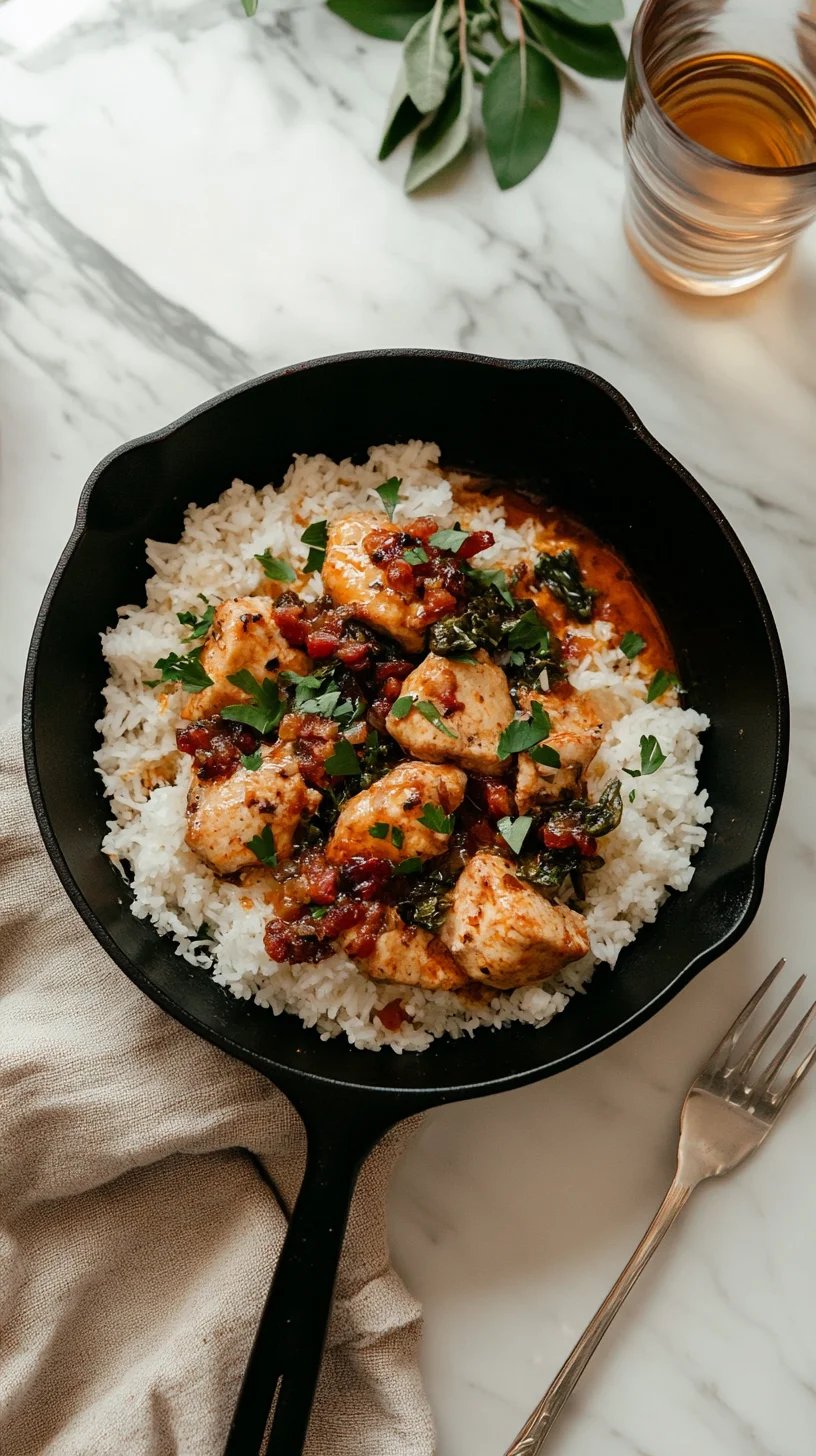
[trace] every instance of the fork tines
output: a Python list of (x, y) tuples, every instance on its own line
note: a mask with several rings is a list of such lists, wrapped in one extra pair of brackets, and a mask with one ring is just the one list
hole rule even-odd
[(810, 1024), (816, 1014), (816, 1001), (810, 1007), (767, 1066), (751, 1084), (749, 1075), (761, 1052), (806, 980), (805, 975), (800, 975), (747, 1047), (742, 1033), (762, 999), (787, 962), (782, 957), (740, 1013), (718, 1046), (706, 1067), (703, 1075), (715, 1077), (721, 1082), (741, 1087), (754, 1101), (762, 1099), (774, 1110), (779, 1110), (816, 1060), (816, 1046), (811, 1050), (793, 1073), (785, 1085), (774, 1091), (773, 1084), (794, 1047)]

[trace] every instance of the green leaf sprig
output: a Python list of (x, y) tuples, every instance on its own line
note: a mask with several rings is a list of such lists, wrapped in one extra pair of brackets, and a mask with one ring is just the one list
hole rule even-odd
[[(625, 75), (626, 59), (610, 22), (623, 18), (623, 0), (514, 0), (512, 9), (495, 0), (327, 0), (329, 10), (368, 35), (403, 42), (402, 59), (389, 107), (379, 156), (385, 160), (406, 137), (416, 133), (405, 185), (409, 193), (425, 185), (460, 156), (471, 137), (474, 87), (482, 85), (482, 116), (488, 153), (498, 185), (505, 190), (524, 180), (547, 154), (559, 121), (562, 67), (592, 77), (619, 80)], [(245, 9), (254, 8), (258, 0), (243, 0)]]
[(255, 555), (255, 559), (260, 563), (267, 578), (272, 580), (291, 583), (296, 580), (297, 574), (290, 564), (281, 558), (274, 556), (267, 550), (262, 553)]
[(253, 837), (250, 841), (246, 842), (246, 848), (250, 850), (260, 862), (271, 868), (277, 867), (277, 855), (273, 831), (267, 823), (260, 834)]
[(399, 494), (402, 480), (396, 477), (392, 477), (380, 486), (375, 488), (390, 521), (393, 522), (394, 513), (399, 500)]
[[(514, 719), (501, 734), (498, 742), (497, 755), (500, 760), (505, 760), (512, 754), (531, 750), (551, 735), (551, 725), (549, 717), (538, 701), (534, 700), (531, 705), (531, 716), (527, 719)], [(546, 762), (545, 758), (536, 761)]]
[(237, 704), (224, 707), (221, 711), (222, 718), (247, 724), (263, 736), (269, 734), (279, 725), (287, 706), (285, 698), (281, 694), (274, 678), (266, 677), (261, 683), (246, 668), (237, 673), (228, 676), (228, 681), (252, 698), (252, 704)]
[(454, 815), (447, 815), (440, 805), (430, 803), (426, 803), (418, 817), (418, 822), (437, 834), (448, 835), (452, 832), (454, 825)]
[(184, 640), (188, 642), (196, 640), (206, 636), (212, 625), (215, 610), (215, 606), (208, 601), (207, 597), (199, 592), (198, 597), (205, 605), (205, 610), (200, 616), (193, 612), (189, 611), (176, 614), (179, 622), (183, 625), (191, 627), (190, 633)]
[(515, 855), (520, 854), (525, 839), (533, 821), (530, 816), (521, 816), (515, 819), (509, 816), (498, 819), (497, 829)]
[(661, 697), (670, 687), (675, 687), (682, 691), (677, 675), (660, 667), (655, 673), (648, 688), (646, 702), (650, 703)]
[(653, 735), (640, 737), (641, 768), (633, 770), (625, 768), (624, 773), (633, 778), (650, 775), (657, 771), (665, 761), (666, 757), (661, 748), (657, 739)]
[(157, 660), (154, 666), (162, 671), (161, 682), (179, 682), (184, 690), (189, 693), (195, 693), (213, 685), (213, 681), (209, 676), (199, 660), (201, 648), (195, 648), (182, 657), (172, 651), (167, 657)]
[(301, 536), (300, 540), (310, 548), (306, 563), (303, 569), (307, 575), (315, 571), (321, 572), (324, 563), (328, 539), (328, 524), (326, 520), (322, 520), (309, 525)]

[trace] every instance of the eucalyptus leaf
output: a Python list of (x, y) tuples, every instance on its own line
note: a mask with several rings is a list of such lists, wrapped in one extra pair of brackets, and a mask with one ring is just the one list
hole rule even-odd
[(484, 81), (482, 109), (488, 153), (498, 185), (505, 191), (523, 181), (540, 162), (548, 150), (557, 127), (560, 108), (560, 82), (557, 70), (551, 61), (533, 46), (517, 42), (506, 49), (491, 68)]
[(526, 0), (538, 9), (557, 13), (580, 24), (591, 26), (595, 26), (623, 19), (624, 13), (623, 0)]
[(448, 90), (453, 64), (453, 53), (443, 30), (444, 0), (435, 0), (433, 8), (421, 17), (412, 28), (403, 46), (403, 59), (409, 96), (420, 112), (426, 114), (434, 111), (442, 104)]
[(416, 23), (428, 9), (428, 4), (418, 0), (327, 0), (329, 10), (366, 34), (388, 40), (403, 41)]
[(408, 93), (404, 66), (401, 64), (390, 103), (379, 153), (379, 160), (385, 160), (407, 136), (419, 126), (423, 119), (422, 113), (415, 106)]
[(470, 131), (473, 93), (473, 79), (469, 63), (459, 72), (439, 109), (418, 134), (405, 182), (405, 189), (409, 194), (422, 186), (456, 159), (467, 143)]
[(586, 76), (619, 80), (626, 75), (626, 58), (615, 33), (610, 25), (583, 25), (557, 15), (546, 15), (531, 8), (525, 14), (526, 23), (532, 36), (553, 57), (564, 65)]

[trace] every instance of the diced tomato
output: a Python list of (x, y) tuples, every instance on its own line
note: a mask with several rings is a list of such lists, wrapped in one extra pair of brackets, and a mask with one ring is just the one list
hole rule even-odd
[(288, 604), (276, 608), (273, 615), (277, 626), (285, 640), (291, 645), (301, 647), (305, 645), (309, 625), (305, 619), (305, 609), (303, 605)]
[(343, 888), (361, 900), (371, 900), (382, 890), (391, 877), (392, 869), (390, 862), (386, 859), (374, 856), (361, 855), (352, 857), (342, 865), (340, 873)]
[[(314, 933), (307, 935), (302, 934), (300, 930), (306, 928), (306, 921), (290, 923), (275, 916), (267, 923), (264, 933), (264, 948), (272, 961), (295, 964), (302, 963), (314, 964), (332, 954), (334, 948), (328, 943), (321, 943)], [(309, 930), (314, 925), (320, 922), (309, 922)]]
[(377, 1010), (374, 1014), (385, 1029), (391, 1032), (397, 1032), (406, 1021), (411, 1022), (412, 1018), (405, 1008), (401, 1000), (396, 998)]
[(393, 677), (388, 677), (382, 687), (382, 696), (388, 703), (392, 703), (398, 699), (402, 691), (402, 682), (399, 678)]
[(439, 528), (437, 522), (432, 518), (428, 517), (426, 518), (419, 518), (410, 524), (407, 528), (411, 535), (426, 544)]
[(340, 633), (322, 627), (307, 631), (305, 639), (306, 650), (309, 656), (315, 659), (327, 658), (335, 653), (340, 643)]
[(515, 799), (511, 789), (504, 781), (491, 776), (471, 775), (469, 779), (469, 791), (477, 803), (485, 809), (490, 819), (494, 822), (503, 817), (516, 815)]
[(372, 649), (372, 644), (365, 642), (358, 642), (351, 640), (340, 642), (336, 650), (336, 657), (352, 670), (358, 670), (367, 667)]
[(339, 879), (337, 869), (327, 862), (322, 852), (318, 850), (309, 850), (303, 856), (301, 862), (301, 873), (306, 881), (311, 901), (319, 905), (331, 905), (337, 900), (339, 886)]
[(380, 663), (375, 666), (374, 673), (375, 681), (379, 684), (392, 677), (402, 681), (414, 668), (414, 664), (403, 660), (398, 661)]
[(423, 598), (424, 616), (425, 622), (431, 624), (452, 611), (457, 606), (457, 598), (449, 591), (441, 587), (427, 587)]
[(385, 574), (389, 586), (405, 595), (413, 595), (415, 587), (413, 568), (409, 563), (401, 559), (396, 559), (388, 564)]
[(461, 560), (467, 560), (494, 545), (495, 539), (492, 533), (488, 531), (479, 531), (471, 533), (454, 554)]
[(236, 771), (240, 764), (241, 755), (251, 755), (257, 750), (260, 740), (255, 730), (246, 725), (217, 716), (209, 719), (198, 720), (177, 730), (176, 741), (179, 750), (193, 757), (199, 779), (206, 781), (228, 778)]
[(558, 850), (577, 847), (581, 854), (588, 857), (594, 856), (597, 850), (597, 840), (576, 825), (569, 825), (568, 816), (556, 816), (539, 830), (539, 837), (547, 849)]

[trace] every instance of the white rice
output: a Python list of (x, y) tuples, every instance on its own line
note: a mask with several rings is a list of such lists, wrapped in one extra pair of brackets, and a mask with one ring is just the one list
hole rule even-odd
[[(543, 1027), (587, 983), (598, 960), (612, 965), (643, 923), (653, 921), (670, 888), (687, 890), (693, 873), (690, 857), (701, 847), (712, 812), (695, 776), (706, 718), (668, 694), (658, 703), (646, 704), (646, 681), (639, 666), (610, 644), (611, 625), (600, 621), (587, 632), (588, 654), (569, 674), (574, 687), (600, 693), (613, 720), (589, 773), (589, 789), (595, 798), (612, 777), (623, 777), (625, 806), (620, 827), (602, 841), (605, 868), (588, 877), (588, 917), (592, 954), (545, 984), (504, 994), (473, 1008), (449, 993), (400, 992), (411, 1018), (398, 1032), (387, 1032), (373, 1014), (395, 997), (395, 987), (368, 980), (343, 953), (312, 966), (275, 965), (264, 952), (263, 931), (269, 912), (261, 893), (218, 880), (185, 844), (185, 806), (192, 761), (175, 748), (175, 730), (183, 693), (175, 684), (160, 692), (145, 686), (160, 656), (186, 650), (176, 612), (199, 609), (198, 593), (218, 599), (251, 593), (263, 577), (254, 555), (266, 549), (302, 565), (307, 553), (299, 538), (307, 523), (353, 510), (382, 508), (374, 487), (396, 474), (403, 482), (395, 521), (426, 515), (493, 531), (497, 544), (480, 556), (480, 565), (514, 564), (535, 552), (536, 524), (508, 527), (497, 505), (469, 512), (453, 502), (450, 481), (438, 470), (439, 448), (431, 443), (372, 447), (367, 465), (336, 464), (323, 456), (295, 458), (280, 489), (253, 487), (237, 480), (209, 507), (190, 506), (179, 543), (147, 542), (147, 560), (152, 569), (145, 607), (121, 607), (118, 624), (103, 635), (103, 652), (110, 668), (97, 762), (114, 815), (102, 847), (131, 882), (133, 914), (175, 938), (178, 955), (210, 971), (233, 994), (280, 1012), (294, 1012), (325, 1039), (342, 1033), (358, 1048), (420, 1051), (445, 1032), (454, 1037), (519, 1021)], [(639, 766), (641, 735), (655, 735), (667, 759), (654, 775), (628, 779), (621, 770)], [(308, 594), (320, 594), (319, 577), (314, 576)]]

